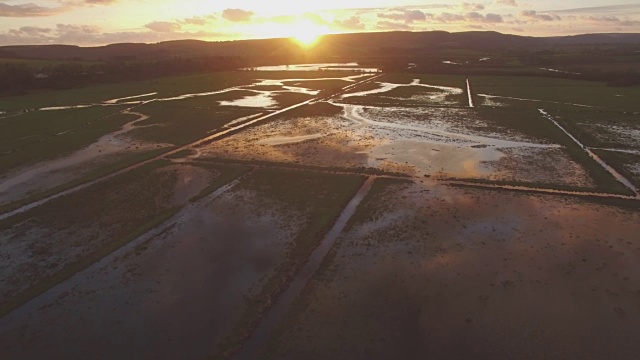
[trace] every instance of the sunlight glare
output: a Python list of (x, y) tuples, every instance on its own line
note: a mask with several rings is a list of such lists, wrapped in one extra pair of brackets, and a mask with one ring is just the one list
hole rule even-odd
[(304, 21), (298, 23), (292, 24), (291, 29), (291, 35), (294, 40), (301, 45), (305, 47), (310, 47), (316, 44), (319, 40), (321, 36), (329, 32), (329, 29), (326, 29), (310, 21)]

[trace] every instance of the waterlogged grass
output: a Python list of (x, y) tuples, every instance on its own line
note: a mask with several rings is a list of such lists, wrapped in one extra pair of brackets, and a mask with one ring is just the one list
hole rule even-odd
[[(2, 259), (6, 265), (0, 268), (3, 274), (0, 291), (3, 300), (0, 306), (0, 317), (116, 250), (174, 215), (183, 205), (173, 203), (172, 197), (177, 181), (177, 172), (164, 170), (171, 162), (159, 160), (117, 177), (67, 196), (59, 198), (39, 207), (0, 222), (0, 250), (7, 255), (9, 249), (13, 249), (11, 257)], [(211, 184), (191, 200), (196, 201), (245, 173), (248, 167), (208, 165), (204, 168), (217, 174)]]
[(0, 205), (0, 213), (5, 213), (56, 194), (116, 172), (139, 162), (151, 159), (163, 153), (172, 150), (170, 149), (161, 149), (143, 152), (131, 153), (118, 158), (118, 160), (109, 163), (100, 167), (84, 176), (79, 177), (63, 184), (44, 191), (34, 193), (22, 199), (6, 204)]
[(399, 179), (379, 178), (374, 181), (369, 192), (359, 205), (356, 211), (347, 224), (343, 232), (349, 232), (354, 227), (360, 224), (373, 221), (380, 218), (386, 210), (379, 207), (380, 202), (377, 199), (387, 193), (389, 189), (396, 187), (405, 187), (413, 184), (413, 181), (409, 179), (405, 180)]
[(248, 299), (246, 309), (238, 323), (220, 344), (214, 358), (226, 358), (241, 346), (281, 292), (285, 290), (288, 284), (298, 271), (306, 262), (311, 253), (319, 244), (341, 213), (343, 208), (355, 194), (365, 179), (360, 176), (322, 174), (270, 169), (260, 169), (240, 184), (236, 189), (253, 191), (259, 193), (263, 202), (272, 199), (279, 201), (285, 201), (288, 206), (308, 214), (306, 223), (287, 252), (285, 260), (280, 264), (273, 275), (265, 281), (256, 295)]
[(198, 163), (216, 163), (240, 165), (279, 168), (295, 170), (301, 170), (315, 172), (319, 172), (341, 174), (376, 175), (384, 176), (405, 177), (410, 177), (407, 174), (387, 171), (376, 168), (360, 167), (351, 167), (347, 168), (341, 167), (328, 167), (308, 165), (293, 163), (286, 163), (258, 160), (244, 160), (236, 159), (214, 158), (203, 158), (196, 161)]
[(345, 77), (353, 74), (346, 72), (331, 71), (313, 72), (286, 72), (232, 71), (183, 76), (159, 78), (152, 80), (103, 85), (62, 91), (52, 91), (21, 96), (16, 96), (0, 98), (0, 111), (11, 112), (24, 109), (32, 109), (51, 106), (63, 106), (103, 102), (107, 100), (157, 92), (156, 98), (164, 98), (197, 93), (216, 91), (236, 86), (250, 85), (263, 79), (281, 80), (286, 79), (309, 79), (325, 77)]
[(640, 150), (640, 117), (633, 114), (609, 111), (567, 111), (557, 110), (551, 112), (555, 119), (564, 127), (586, 146), (606, 148), (635, 149)]
[[(624, 88), (612, 88), (598, 82), (536, 77), (510, 76), (474, 76), (470, 79), (475, 94), (485, 94), (528, 99), (542, 100), (543, 102), (510, 101), (513, 105), (522, 106), (542, 107), (551, 109), (568, 107), (562, 103), (571, 104), (578, 104), (605, 108), (613, 110), (640, 111), (640, 103), (631, 99), (640, 98), (640, 86)], [(503, 102), (502, 98), (496, 100)]]
[(283, 117), (288, 117), (290, 118), (297, 117), (336, 116), (342, 114), (344, 108), (325, 102), (319, 102), (310, 104), (293, 109), (281, 115)]
[(611, 166), (622, 175), (631, 182), (638, 188), (640, 188), (640, 155), (636, 154), (627, 153), (602, 150), (593, 150), (601, 159)]
[(344, 80), (329, 79), (331, 80), (300, 81), (292, 81), (284, 82), (284, 85), (287, 86), (299, 87), (322, 91), (323, 90), (330, 90), (344, 87), (353, 83), (348, 81)]
[(465, 90), (466, 88), (466, 79), (464, 76), (456, 75), (430, 74), (399, 73), (398, 73), (393, 73), (389, 74), (386, 74), (376, 81), (400, 84), (411, 84), (415, 79), (419, 79), (421, 84), (438, 86), (453, 87)]
[(83, 148), (93, 143), (102, 136), (120, 129), (125, 124), (136, 119), (137, 115), (121, 114), (122, 107), (96, 107), (92, 108), (49, 111), (39, 111), (5, 119), (0, 124), (2, 131), (0, 135), (0, 173), (5, 173), (14, 168), (29, 165), (61, 156)]
[(274, 99), (277, 101), (280, 108), (284, 108), (292, 106), (314, 98), (314, 96), (301, 93), (292, 93), (286, 92), (288, 93), (280, 93), (274, 94)]
[(214, 179), (210, 181), (208, 186), (203, 189), (198, 195), (190, 199), (191, 202), (195, 202), (207, 196), (223, 186), (248, 173), (252, 168), (248, 166), (231, 165), (223, 164), (192, 163), (191, 164), (217, 173), (217, 175)]
[(151, 117), (140, 123), (140, 127), (127, 134), (132, 137), (146, 141), (179, 145), (184, 145), (205, 137), (209, 134), (221, 128), (230, 121), (258, 113), (258, 110), (218, 108), (181, 107), (179, 100), (178, 102), (156, 103), (148, 103), (135, 110)]

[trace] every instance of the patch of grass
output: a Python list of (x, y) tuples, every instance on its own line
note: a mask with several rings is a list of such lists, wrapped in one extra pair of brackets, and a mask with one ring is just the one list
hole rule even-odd
[[(153, 171), (168, 165), (167, 161), (156, 161), (131, 172), (67, 196), (61, 197), (24, 213), (16, 215), (0, 222), (0, 230), (6, 235), (3, 247), (15, 241), (33, 242), (55, 251), (58, 265), (52, 270), (46, 267), (51, 258), (47, 251), (43, 253), (28, 253), (23, 255), (22, 261), (16, 264), (17, 268), (28, 266), (30, 270), (28, 275), (20, 280), (22, 290), (10, 297), (0, 309), (0, 316), (72, 275), (123, 245), (170, 216), (177, 210), (172, 207), (168, 199), (176, 181), (175, 175), (171, 173)], [(20, 235), (38, 228), (46, 234), (42, 239), (25, 237)]]
[(399, 173), (382, 170), (377, 168), (357, 167), (344, 168), (340, 167), (327, 167), (290, 163), (283, 163), (261, 160), (246, 160), (219, 158), (205, 158), (194, 161), (201, 164), (202, 162), (235, 164), (240, 165), (269, 167), (318, 172), (332, 172), (337, 174), (341, 173), (352, 174), (377, 175), (386, 176), (404, 177), (408, 178), (411, 176), (404, 173)]
[[(571, 196), (597, 204), (602, 205), (606, 205), (632, 209), (640, 209), (640, 201), (638, 200), (609, 197), (610, 198), (605, 197), (584, 195), (578, 195), (580, 194), (572, 195), (569, 194), (565, 196)], [(484, 182), (475, 180), (471, 181), (468, 179), (459, 179), (468, 183), (469, 184), (450, 184), (449, 186), (460, 188), (467, 188), (476, 190), (497, 191), (509, 191), (511, 190), (490, 189), (473, 185), (474, 182), (480, 184)], [(518, 190), (518, 192), (543, 195), (550, 195), (550, 194), (542, 191), (538, 191), (534, 188), (524, 190)], [(515, 183), (509, 184), (506, 181), (504, 185), (512, 185), (517, 186)], [(497, 184), (495, 181), (493, 184)], [(487, 181), (486, 183), (491, 183)]]
[(586, 146), (591, 147), (630, 149), (640, 149), (640, 139), (637, 135), (640, 131), (640, 120), (637, 115), (611, 111), (594, 110), (588, 111), (577, 111), (557, 110), (550, 112), (558, 122), (570, 132), (581, 142)]
[[(129, 136), (149, 142), (168, 143), (176, 145), (184, 145), (205, 137), (210, 133), (221, 128), (230, 121), (258, 113), (258, 110), (236, 109), (185, 107), (170, 102), (166, 103), (148, 103), (135, 110), (151, 117), (139, 123), (141, 127), (128, 133)], [(144, 125), (153, 125), (147, 127)]]
[(170, 159), (182, 159), (192, 155), (196, 153), (194, 150), (190, 149), (185, 149), (169, 155), (165, 156), (165, 158)]
[[(524, 112), (522, 110), (498, 108), (496, 109), (477, 109), (490, 122), (502, 128), (513, 129), (532, 137), (563, 146), (570, 158), (584, 167), (596, 184), (597, 191), (627, 195), (631, 195), (629, 190), (592, 158), (578, 145), (560, 129), (547, 119), (539, 114), (532, 111)], [(552, 188), (563, 190), (574, 190), (583, 191), (586, 189), (554, 184)], [(534, 185), (549, 188), (550, 184), (531, 184)]]
[(280, 108), (286, 108), (303, 102), (314, 98), (314, 96), (309, 95), (301, 93), (292, 93), (288, 92), (286, 93), (278, 93), (274, 95), (274, 99), (278, 102)]
[(0, 305), (0, 318), (5, 316), (25, 303), (50, 289), (56, 285), (65, 281), (75, 274), (81, 271), (147, 232), (167, 220), (178, 212), (179, 208), (171, 208), (160, 213), (134, 229), (129, 233), (104, 244), (100, 247), (72, 262), (65, 265), (63, 269), (48, 276), (40, 280), (1, 304)]
[(259, 192), (267, 198), (274, 197), (280, 200), (284, 200), (294, 208), (307, 209), (312, 204), (312, 210), (305, 227), (296, 238), (286, 256), (286, 260), (276, 269), (275, 274), (268, 279), (257, 294), (248, 300), (248, 305), (241, 319), (220, 344), (215, 358), (227, 358), (240, 347), (267, 312), (274, 301), (286, 288), (295, 275), (306, 262), (310, 255), (333, 225), (346, 205), (355, 194), (364, 181), (365, 177), (323, 174), (309, 174), (304, 172), (267, 169), (261, 169), (240, 184), (238, 189), (248, 189)]
[(466, 77), (459, 75), (430, 74), (400, 73), (390, 73), (383, 76), (377, 81), (401, 84), (410, 84), (415, 79), (419, 79), (421, 84), (424, 84), (438, 86), (454, 87), (462, 89), (466, 89)]
[[(631, 182), (638, 188), (640, 188), (640, 166), (640, 155), (628, 153), (602, 150), (591, 150), (604, 161)], [(634, 165), (638, 170), (634, 173), (631, 169)]]
[(332, 80), (326, 80), (304, 81), (291, 81), (283, 83), (287, 86), (299, 87), (322, 91), (323, 90), (329, 90), (338, 88), (342, 88), (352, 83), (351, 82), (344, 80), (330, 79)]
[(545, 103), (531, 103), (534, 106), (552, 109), (565, 107), (559, 104), (553, 102), (588, 105), (616, 110), (640, 111), (640, 103), (629, 100), (640, 98), (640, 86), (614, 89), (598, 82), (539, 77), (513, 76), (473, 76), (471, 82), (475, 93), (541, 100)]
[[(531, 192), (542, 193), (546, 192), (536, 192), (536, 189), (547, 190), (555, 190), (573, 192), (592, 192), (597, 191), (591, 188), (576, 186), (535, 182), (511, 180), (498, 180), (478, 178), (462, 178), (451, 177), (442, 180), (449, 181), (459, 181), (473, 184), (473, 183), (477, 184), (490, 185), (505, 186), (524, 187), (531, 188)], [(453, 184), (452, 186), (457, 186), (457, 184)]]
[(42, 192), (35, 193), (17, 201), (6, 204), (0, 205), (0, 213), (12, 211), (26, 205), (40, 200), (75, 187), (92, 181), (102, 177), (116, 172), (136, 163), (151, 159), (172, 149), (160, 149), (151, 151), (138, 153), (132, 153), (125, 156), (116, 161), (103, 166), (92, 172), (86, 175)]
[(253, 168), (245, 166), (213, 164), (200, 163), (194, 163), (196, 166), (215, 171), (220, 173), (209, 183), (209, 185), (205, 188), (196, 196), (189, 200), (195, 202), (207, 196), (227, 184), (247, 174)]
[(24, 109), (31, 109), (52, 106), (61, 106), (102, 102), (107, 100), (155, 92), (159, 93), (153, 97), (161, 98), (173, 97), (181, 95), (215, 91), (242, 85), (249, 85), (261, 79), (271, 79), (275, 80), (290, 79), (310, 79), (322, 77), (343, 77), (353, 75), (349, 72), (327, 71), (318, 72), (314, 71), (305, 72), (237, 71), (220, 72), (183, 76), (166, 77), (151, 80), (112, 84), (60, 91), (52, 91), (21, 96), (16, 96), (0, 98), (0, 111), (11, 112)]
[(331, 104), (327, 102), (319, 102), (310, 104), (293, 109), (281, 115), (288, 118), (299, 117), (332, 116), (336, 116), (341, 115), (343, 111), (342, 107)]
[[(44, 245), (55, 253), (61, 264), (50, 271), (46, 266), (50, 260), (47, 252), (40, 254), (23, 254), (30, 259), (25, 262), (30, 268), (29, 274), (20, 280), (27, 286), (0, 304), (0, 317), (87, 267), (167, 220), (180, 210), (181, 206), (173, 205), (171, 199), (177, 180), (177, 172), (159, 171), (172, 164), (165, 160), (158, 160), (125, 174), (67, 196), (52, 201), (39, 207), (0, 222), (0, 230), (6, 236), (0, 246), (6, 246), (13, 241), (29, 241)], [(196, 201), (247, 172), (248, 168), (236, 166), (204, 166), (219, 173), (210, 185), (190, 201)], [(23, 238), (23, 234), (35, 228), (49, 234), (41, 238)]]
[(117, 130), (123, 125), (135, 119), (136, 115), (121, 114), (122, 107), (96, 107), (92, 108), (34, 112), (7, 119), (1, 124), (2, 128), (0, 135), (0, 173), (5, 173), (12, 169), (59, 157), (80, 149), (93, 143), (102, 136)]
[(375, 180), (369, 192), (359, 205), (356, 211), (345, 227), (343, 233), (348, 233), (354, 226), (375, 220), (380, 214), (382, 210), (374, 206), (376, 204), (379, 197), (387, 193), (389, 189), (395, 186), (407, 186), (414, 183), (409, 179), (406, 180), (398, 179), (380, 178)]

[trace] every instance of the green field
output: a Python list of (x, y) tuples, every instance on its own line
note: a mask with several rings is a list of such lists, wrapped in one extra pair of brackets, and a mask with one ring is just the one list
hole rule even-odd
[(519, 106), (534, 106), (540, 108), (562, 108), (568, 106), (565, 104), (575, 104), (586, 105), (610, 110), (627, 111), (640, 111), (640, 104), (632, 99), (640, 98), (640, 87), (615, 88), (609, 87), (602, 83), (585, 81), (538, 77), (492, 76), (472, 76), (471, 83), (475, 94), (485, 94), (526, 99), (540, 100), (543, 102), (511, 101), (510, 104), (519, 104)]

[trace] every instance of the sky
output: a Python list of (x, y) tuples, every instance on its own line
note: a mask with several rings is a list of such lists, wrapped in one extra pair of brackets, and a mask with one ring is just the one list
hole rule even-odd
[(290, 0), (50, 0), (0, 0), (0, 45), (37, 44), (67, 44), (90, 46), (124, 42), (139, 42), (152, 43), (169, 40), (188, 39), (215, 41), (296, 36), (302, 39), (311, 39), (319, 34), (402, 30), (407, 31), (443, 30), (452, 32), (481, 30), (532, 36), (550, 36), (610, 32), (640, 32), (640, 0), (479, 0), (457, 1), (431, 0), (324, 0), (320, 1)]

